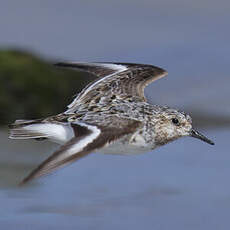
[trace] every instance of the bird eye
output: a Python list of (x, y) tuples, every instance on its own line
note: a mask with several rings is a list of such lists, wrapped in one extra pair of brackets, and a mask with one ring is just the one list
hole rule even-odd
[(179, 120), (176, 118), (172, 118), (172, 123), (176, 125), (179, 125)]

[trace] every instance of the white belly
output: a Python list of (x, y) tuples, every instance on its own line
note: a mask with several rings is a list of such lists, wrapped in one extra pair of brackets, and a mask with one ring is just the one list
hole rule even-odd
[(150, 151), (151, 150), (155, 147), (146, 142), (142, 136), (137, 133), (129, 137), (126, 137), (120, 140), (114, 142), (100, 150), (99, 152), (106, 154), (113, 154), (126, 155), (139, 154)]

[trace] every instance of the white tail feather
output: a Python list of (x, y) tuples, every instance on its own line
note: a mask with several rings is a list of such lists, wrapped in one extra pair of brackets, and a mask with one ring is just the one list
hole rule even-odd
[(50, 123), (33, 123), (25, 121), (24, 122), (20, 121), (20, 122), (16, 121), (12, 126), (10, 130), (10, 134), (9, 138), (14, 139), (32, 139), (43, 138), (47, 138), (54, 142), (56, 142), (62, 144), (66, 142), (74, 136), (74, 134), (72, 128), (68, 123), (64, 124)]

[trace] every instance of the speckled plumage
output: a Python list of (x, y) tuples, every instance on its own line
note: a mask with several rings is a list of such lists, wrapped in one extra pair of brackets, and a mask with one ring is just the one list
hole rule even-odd
[(61, 67), (66, 67), (75, 68), (79, 70), (90, 72), (98, 77), (95, 81), (85, 87), (68, 107), (64, 113), (44, 119), (29, 121), (24, 121), (20, 120), (11, 125), (11, 138), (20, 139), (30, 138), (39, 139), (48, 139), (63, 144), (60, 148), (22, 181), (24, 183), (34, 178), (41, 176), (78, 159), (94, 151), (100, 151), (105, 153), (120, 154), (133, 154), (148, 151), (183, 136), (192, 136), (203, 140), (213, 145), (213, 143), (192, 128), (192, 121), (190, 116), (184, 113), (171, 108), (148, 104), (144, 95), (144, 89), (146, 85), (166, 75), (166, 71), (156, 66), (140, 64), (120, 63), (58, 63), (57, 65)]

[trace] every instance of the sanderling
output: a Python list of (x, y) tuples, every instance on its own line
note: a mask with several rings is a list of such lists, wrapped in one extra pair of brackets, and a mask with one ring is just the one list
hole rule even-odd
[(17, 139), (47, 139), (61, 144), (61, 147), (29, 174), (20, 184), (23, 184), (33, 179), (49, 173), (61, 167), (77, 160), (87, 155), (92, 152), (100, 152), (112, 154), (135, 154), (153, 150), (158, 147), (184, 136), (191, 136), (202, 140), (212, 145), (214, 143), (192, 128), (192, 119), (188, 114), (165, 106), (153, 105), (147, 103), (144, 94), (144, 88), (150, 83), (167, 75), (167, 71), (155, 66), (142, 64), (124, 63), (73, 63), (58, 63), (56, 66), (74, 68), (78, 70), (88, 72), (97, 76), (96, 80), (85, 87), (76, 97), (65, 112), (60, 114), (43, 119), (31, 120), (16, 120), (10, 127), (10, 138)]

